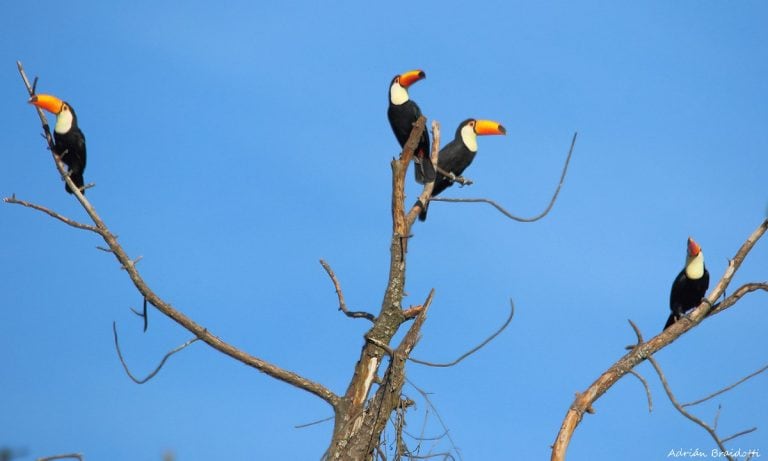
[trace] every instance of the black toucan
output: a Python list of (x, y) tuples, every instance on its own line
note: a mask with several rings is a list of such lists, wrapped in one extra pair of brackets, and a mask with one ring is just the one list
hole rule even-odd
[[(67, 166), (72, 180), (78, 188), (82, 189), (84, 182), (83, 174), (86, 166), (86, 151), (85, 138), (78, 126), (76, 114), (69, 104), (52, 95), (40, 94), (31, 97), (28, 102), (57, 116), (54, 130), (55, 152)], [(65, 190), (70, 194), (74, 192), (65, 183)]]
[[(498, 122), (487, 120), (466, 119), (458, 127), (453, 140), (442, 148), (438, 155), (438, 167), (444, 172), (458, 176), (471, 164), (477, 152), (477, 135), (506, 135), (506, 129)], [(436, 196), (453, 184), (452, 178), (447, 177), (442, 174), (438, 174), (431, 196)], [(428, 204), (418, 204), (423, 208), (418, 219), (422, 221), (426, 220), (428, 208)]]
[(689, 236), (687, 246), (687, 254), (685, 267), (678, 275), (672, 285), (670, 296), (670, 307), (671, 313), (664, 327), (665, 330), (672, 325), (684, 315), (688, 311), (699, 305), (704, 297), (709, 285), (709, 274), (705, 266), (703, 253), (700, 246)]
[[(396, 76), (392, 79), (389, 91), (389, 105), (387, 115), (393, 131), (401, 147), (406, 143), (415, 123), (422, 114), (418, 105), (409, 98), (408, 89), (412, 84), (426, 77), (422, 70), (412, 70)], [(426, 127), (422, 134), (418, 145), (414, 153), (415, 173), (416, 181), (421, 184), (435, 181), (435, 171), (430, 159), (430, 143)]]

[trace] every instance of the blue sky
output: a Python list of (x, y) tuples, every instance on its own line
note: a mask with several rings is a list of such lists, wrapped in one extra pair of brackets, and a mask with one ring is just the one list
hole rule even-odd
[[(669, 285), (684, 263), (686, 238), (691, 234), (702, 245), (713, 280), (718, 279), (742, 242), (766, 215), (768, 162), (768, 6), (758, 1), (518, 2), (380, 4), (283, 2), (260, 6), (247, 2), (134, 2), (130, 5), (78, 1), (7, 5), (0, 20), (0, 90), (5, 144), (0, 193), (38, 202), (79, 221), (87, 218), (57, 177), (14, 63), (18, 58), (40, 82), (37, 90), (60, 96), (74, 105), (88, 141), (87, 195), (132, 257), (144, 256), (138, 268), (157, 293), (229, 343), (344, 392), (368, 324), (340, 316), (332, 286), (317, 260), (324, 257), (339, 275), (350, 308), (378, 311), (388, 271), (390, 159), (400, 151), (386, 121), (387, 86), (394, 73), (423, 68), (428, 77), (410, 90), (426, 115), (441, 122), (445, 143), (467, 116), (502, 121), (509, 135), (480, 139), (479, 154), (466, 174), (476, 185), (446, 191), (446, 197), (492, 197), (520, 215), (538, 214), (550, 198), (574, 130), (580, 134), (566, 184), (551, 215), (534, 225), (511, 222), (486, 205), (433, 203), (427, 223), (416, 225), (409, 249), (407, 304), (419, 304), (434, 286), (436, 298), (414, 357), (449, 361), (485, 337), (504, 320), (511, 297), (518, 309), (509, 330), (480, 353), (449, 370), (409, 366), (409, 378), (430, 393), (465, 460), (545, 459), (570, 402), (635, 341), (626, 319), (634, 319), (648, 338), (660, 331), (668, 314)], [(136, 374), (149, 373), (164, 353), (190, 336), (154, 311), (147, 334), (129, 308), (141, 300), (112, 256), (94, 249), (100, 240), (19, 206), (0, 206), (0, 409), (0, 446), (27, 451), (27, 459), (77, 450), (91, 460), (157, 460), (169, 449), (181, 460), (318, 459), (328, 444), (332, 422), (297, 430), (293, 426), (330, 416), (330, 408), (317, 398), (270, 379), (198, 344), (171, 359), (159, 376), (141, 387), (127, 379), (113, 349), (111, 323), (117, 321), (125, 356)], [(647, 363), (637, 369), (651, 381), (655, 410), (649, 415), (642, 385), (628, 376), (600, 400), (575, 433), (568, 459), (666, 459), (670, 448), (713, 449), (709, 435), (674, 412)], [(758, 292), (656, 354), (680, 400), (694, 400), (766, 364), (766, 296)], [(732, 448), (768, 450), (766, 376), (761, 376), (696, 411), (710, 422), (720, 402), (723, 436), (756, 425), (760, 431), (728, 444)], [(767, 246), (760, 241), (733, 283), (766, 280)], [(427, 408), (421, 400), (409, 423), (417, 433)], [(443, 432), (431, 416), (426, 435)], [(409, 181), (409, 201), (419, 190)]]

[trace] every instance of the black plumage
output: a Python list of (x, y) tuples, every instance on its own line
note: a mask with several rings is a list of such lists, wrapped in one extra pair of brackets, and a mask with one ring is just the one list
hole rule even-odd
[[(407, 88), (416, 81), (425, 78), (424, 71), (411, 71), (394, 77), (391, 82), (389, 93), (389, 104), (387, 114), (390, 125), (401, 148), (405, 145), (413, 129), (413, 125), (422, 114), (420, 107), (408, 95)], [(435, 180), (435, 171), (430, 159), (430, 141), (426, 128), (422, 133), (417, 147), (414, 153), (415, 172), (415, 178), (418, 183), (424, 184)]]
[[(69, 104), (54, 96), (45, 94), (31, 96), (29, 103), (56, 115), (56, 122), (54, 128), (54, 151), (67, 167), (70, 177), (76, 186), (82, 190), (84, 183), (83, 173), (86, 167), (86, 146), (84, 134), (79, 128), (76, 113)], [(65, 184), (65, 190), (69, 193), (73, 193), (69, 186)]]
[(665, 330), (671, 326), (687, 312), (700, 304), (705, 295), (709, 285), (709, 273), (705, 266), (703, 255), (699, 246), (692, 238), (689, 238), (686, 265), (677, 276), (673, 282), (670, 294), (670, 308), (671, 312), (664, 327)]
[[(495, 122), (483, 120), (467, 119), (460, 123), (455, 133), (454, 139), (443, 147), (438, 154), (438, 168), (446, 173), (451, 173), (455, 176), (460, 176), (473, 161), (477, 152), (476, 135), (506, 134), (504, 127)], [(455, 181), (439, 172), (431, 196), (435, 197), (447, 188), (452, 186)], [(428, 208), (428, 204), (419, 204), (422, 210), (419, 216), (419, 221), (426, 221)]]
[[(77, 118), (72, 107), (65, 104), (72, 115), (72, 123), (70, 129), (63, 133), (54, 130), (55, 149), (56, 153), (60, 155), (63, 162), (67, 166), (70, 173), (70, 177), (76, 186), (82, 190), (84, 183), (84, 171), (86, 167), (86, 149), (85, 138), (83, 133), (77, 124)], [(74, 193), (65, 182), (65, 189), (69, 194)]]

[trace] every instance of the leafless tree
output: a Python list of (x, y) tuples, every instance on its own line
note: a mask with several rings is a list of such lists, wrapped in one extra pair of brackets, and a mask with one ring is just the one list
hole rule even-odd
[[(196, 342), (202, 342), (220, 352), (273, 378), (319, 397), (332, 408), (334, 425), (332, 438), (323, 458), (331, 460), (387, 459), (387, 449), (383, 442), (389, 424), (396, 440), (391, 451), (393, 460), (405, 457), (413, 459), (455, 459), (450, 452), (422, 452), (409, 448), (405, 441), (404, 424), (405, 412), (415, 404), (403, 391), (406, 381), (406, 366), (416, 345), (433, 300), (434, 290), (426, 290), (422, 305), (403, 307), (407, 250), (411, 229), (420, 211), (419, 204), (406, 210), (404, 189), (406, 172), (419, 138), (425, 129), (426, 120), (423, 116), (417, 121), (400, 157), (392, 160), (391, 232), (389, 274), (382, 302), (377, 314), (347, 310), (341, 284), (329, 264), (325, 260), (320, 261), (329, 276), (338, 296), (340, 310), (349, 317), (363, 319), (371, 323), (347, 388), (343, 394), (337, 394), (322, 384), (262, 359), (226, 342), (157, 295), (144, 280), (136, 264), (140, 258), (131, 258), (88, 199), (73, 183), (55, 149), (49, 125), (43, 112), (37, 108), (46, 141), (56, 167), (64, 180), (74, 192), (74, 196), (90, 217), (92, 224), (78, 222), (46, 207), (11, 196), (4, 199), (6, 203), (32, 208), (68, 225), (98, 235), (106, 245), (96, 248), (114, 255), (144, 300), (143, 312), (133, 311), (147, 320), (147, 309), (150, 305), (191, 333), (190, 339), (164, 356), (154, 371), (144, 378), (137, 378), (131, 372), (121, 353), (116, 324), (114, 328), (114, 339), (119, 358), (130, 378), (140, 384), (152, 379), (171, 356)], [(505, 329), (512, 319), (513, 308), (509, 318), (494, 334), (451, 363), (439, 364), (413, 358), (414, 363), (424, 366), (452, 366), (484, 346)], [(433, 143), (431, 159), (436, 166), (440, 142), (439, 124), (432, 122)], [(562, 185), (573, 148), (574, 137), (557, 190), (546, 210), (533, 220), (541, 218), (549, 212)], [(30, 97), (35, 94), (37, 79), (31, 85), (21, 65), (17, 63)], [(435, 183), (427, 183), (420, 195), (420, 203), (427, 203)], [(412, 384), (438, 417), (425, 392)], [(402, 329), (406, 330), (401, 342), (393, 344), (393, 337)], [(412, 438), (417, 444), (429, 439), (423, 434)]]

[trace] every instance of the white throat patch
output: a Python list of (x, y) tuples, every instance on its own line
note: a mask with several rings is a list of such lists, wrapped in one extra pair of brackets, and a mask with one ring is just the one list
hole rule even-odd
[(477, 136), (475, 132), (473, 127), (469, 125), (465, 125), (461, 130), (461, 137), (464, 144), (469, 150), (473, 152), (477, 152), (478, 148), (477, 143)]
[(397, 105), (401, 105), (409, 100), (409, 96), (407, 90), (398, 83), (394, 82), (390, 88), (390, 100), (392, 104)]
[(685, 273), (688, 278), (692, 280), (698, 280), (703, 276), (704, 272), (704, 256), (701, 250), (698, 255), (693, 258), (689, 259), (687, 257), (687, 261), (685, 269)]
[(73, 117), (71, 111), (67, 109), (63, 109), (57, 116), (56, 123), (54, 128), (54, 132), (63, 134), (68, 132), (72, 128)]

